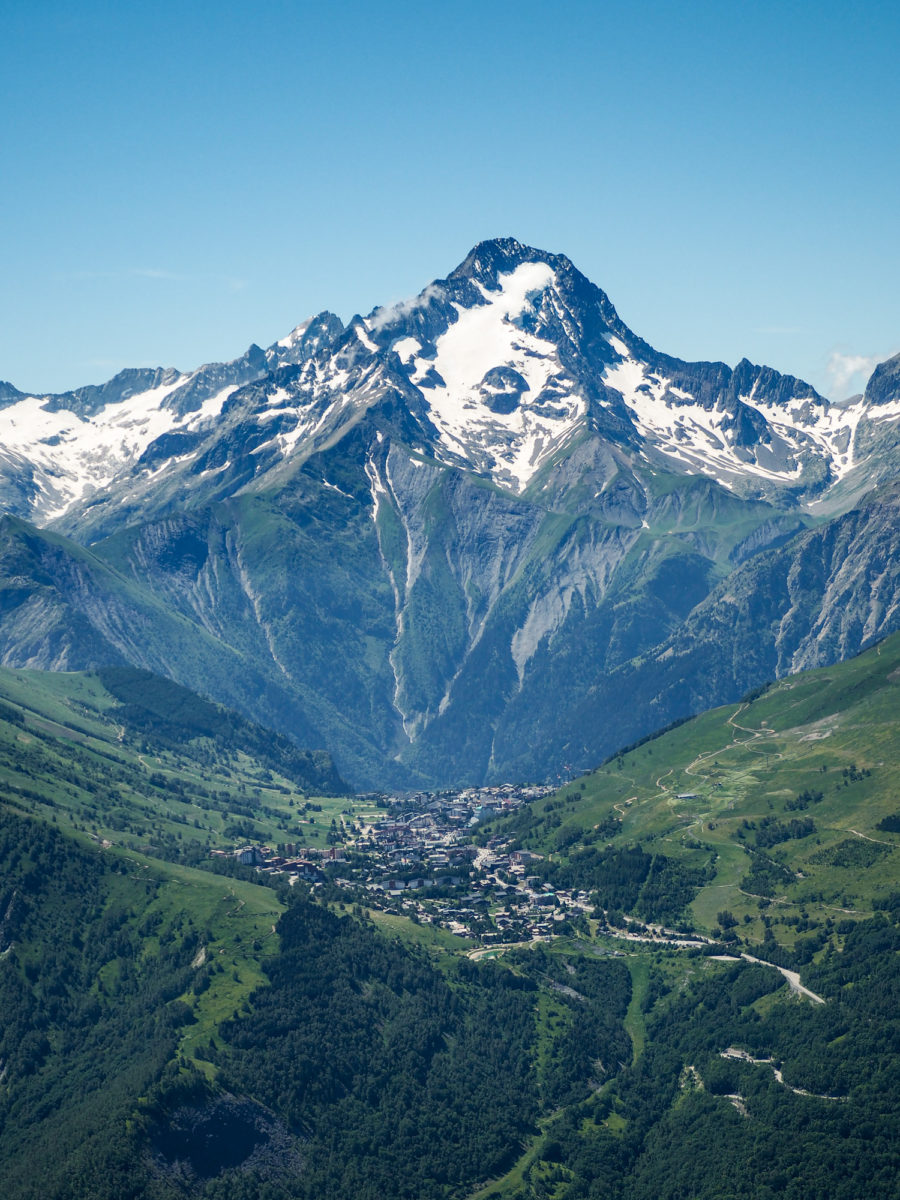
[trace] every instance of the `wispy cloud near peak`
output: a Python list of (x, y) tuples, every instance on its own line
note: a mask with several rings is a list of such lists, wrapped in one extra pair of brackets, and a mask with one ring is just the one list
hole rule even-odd
[(843, 399), (856, 392), (861, 392), (873, 370), (887, 355), (876, 354), (872, 355), (848, 354), (833, 350), (829, 357), (826, 369), (830, 383), (830, 391), (833, 398), (838, 400)]

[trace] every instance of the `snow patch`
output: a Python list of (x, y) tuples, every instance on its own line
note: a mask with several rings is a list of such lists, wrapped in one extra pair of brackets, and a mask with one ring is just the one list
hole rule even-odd
[(312, 322), (312, 317), (298, 325), (285, 337), (279, 340), (276, 345), (284, 349), (291, 349), (300, 341), (309, 328)]
[(327, 480), (323, 479), (322, 481), (324, 486), (332, 490), (349, 499), (355, 499), (352, 495), (336, 485)]
[(740, 397), (740, 402), (764, 416), (771, 440), (748, 448), (734, 445), (733, 416), (722, 408), (704, 408), (694, 397), (648, 369), (647, 365), (631, 356), (619, 338), (611, 337), (610, 342), (623, 355), (623, 360), (604, 369), (604, 384), (619, 392), (634, 417), (638, 433), (664, 453), (679, 462), (687, 475), (695, 469), (716, 479), (722, 486), (731, 487), (727, 476), (748, 476), (786, 483), (797, 483), (812, 459), (825, 459), (834, 477), (839, 478), (853, 466), (853, 443), (860, 414), (845, 406), (815, 404), (805, 398), (793, 400), (785, 407), (762, 403), (754, 399), (755, 387), (749, 395)]
[(418, 339), (408, 336), (399, 339), (392, 344), (391, 348), (400, 358), (404, 363), (408, 362), (422, 351), (422, 347)]
[[(414, 358), (412, 380), (421, 388), (444, 449), (489, 472), (495, 480), (520, 492), (539, 468), (572, 431), (586, 411), (584, 399), (572, 387), (558, 359), (556, 345), (526, 330), (520, 321), (533, 299), (555, 283), (555, 271), (546, 263), (523, 263), (509, 274), (499, 276), (496, 292), (480, 286), (485, 303), (467, 309), (455, 303), (458, 318), (437, 341), (435, 359)], [(497, 368), (507, 368), (526, 385), (518, 392), (485, 383), (485, 375)], [(495, 401), (499, 393), (508, 398), (510, 411), (504, 411)], [(541, 394), (551, 384), (550, 399)]]
[(29, 396), (0, 411), (0, 444), (9, 457), (18, 456), (30, 463), (43, 497), (36, 510), (43, 520), (52, 520), (62, 515), (74, 501), (109, 484), (123, 468), (134, 464), (153, 441), (172, 430), (194, 428), (224, 402), (223, 393), (204, 404), (205, 412), (189, 414), (189, 419), (165, 407), (164, 400), (191, 377), (183, 374), (166, 384), (106, 405), (93, 415), (84, 418), (67, 409), (50, 410), (51, 399)]
[(369, 335), (364, 323), (361, 321), (352, 326), (357, 337), (366, 349), (373, 353), (377, 352), (378, 348), (376, 344)]

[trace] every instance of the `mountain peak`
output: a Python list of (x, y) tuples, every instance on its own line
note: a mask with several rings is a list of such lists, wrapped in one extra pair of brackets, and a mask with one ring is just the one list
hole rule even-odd
[[(382, 401), (407, 413), (407, 438), (441, 462), (475, 472), (520, 495), (588, 438), (599, 454), (620, 453), (681, 474), (703, 474), (742, 494), (811, 500), (850, 472), (862, 479), (856, 434), (861, 413), (830, 405), (804, 382), (742, 359), (733, 370), (722, 363), (690, 363), (658, 352), (624, 325), (608, 297), (563, 255), (528, 246), (512, 236), (479, 241), (449, 275), (431, 282), (416, 296), (353, 318), (348, 324), (324, 310), (263, 351), (255, 345), (231, 363), (209, 363), (186, 375), (170, 369), (124, 371), (103, 385), (52, 397), (28, 397), (0, 383), (0, 442), (8, 456), (0, 466), (0, 498), (13, 512), (54, 521), (87, 505), (102, 512), (90, 498), (112, 485), (132, 508), (137, 488), (155, 506), (163, 471), (213, 487), (217, 496), (260, 482), (290, 459), (304, 458)], [(879, 419), (898, 416), (885, 403), (898, 394), (900, 356), (876, 370), (862, 405), (879, 406)]]
[(23, 398), (24, 394), (7, 381), (0, 380), (0, 407), (17, 402)]
[(527, 245), (512, 237), (501, 237), (478, 242), (448, 277), (448, 281), (463, 279), (472, 279), (484, 282), (495, 282), (499, 275), (508, 274), (524, 263), (545, 263), (557, 270), (575, 270), (567, 257)]
[(294, 327), (288, 335), (278, 340), (267, 352), (271, 360), (279, 365), (303, 361), (324, 346), (334, 344), (344, 331), (343, 321), (329, 310), (324, 310)]
[(881, 406), (893, 401), (900, 399), (900, 353), (877, 365), (866, 385), (864, 396), (864, 403)]

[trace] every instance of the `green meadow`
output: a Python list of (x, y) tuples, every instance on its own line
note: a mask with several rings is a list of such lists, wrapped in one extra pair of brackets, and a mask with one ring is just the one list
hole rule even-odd
[(706, 876), (684, 914), (686, 922), (707, 933), (718, 926), (719, 913), (731, 914), (743, 939), (762, 942), (769, 922), (783, 923), (778, 940), (789, 943), (805, 928), (870, 916), (878, 901), (897, 888), (900, 833), (900, 639), (895, 635), (853, 660), (774, 683), (744, 701), (707, 712), (615, 756), (594, 771), (534, 805), (525, 821), (494, 824), (492, 832), (511, 832), (555, 863), (574, 862), (585, 848), (638, 846)]

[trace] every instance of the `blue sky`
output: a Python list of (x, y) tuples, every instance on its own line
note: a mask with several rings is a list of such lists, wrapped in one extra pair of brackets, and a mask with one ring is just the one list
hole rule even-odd
[(867, 364), (900, 350), (900, 103), (896, 75), (900, 6), (884, 3), (603, 2), (507, 0), (309, 4), (276, 0), (124, 4), (84, 0), (6, 0), (0, 11), (0, 264), (0, 376), (27, 390), (57, 390), (103, 380), (125, 365), (191, 366), (240, 354), (251, 341), (268, 345), (313, 312), (329, 307), (344, 318), (409, 295), (452, 269), (481, 238), (507, 234), (568, 256), (609, 294), (625, 322), (659, 349), (685, 357), (765, 362), (839, 396), (861, 385)]

